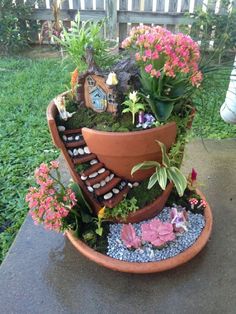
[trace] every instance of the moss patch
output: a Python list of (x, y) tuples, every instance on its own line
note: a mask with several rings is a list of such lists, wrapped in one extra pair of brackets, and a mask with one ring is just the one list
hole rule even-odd
[(99, 113), (99, 114), (90, 109), (79, 105), (77, 108), (77, 104), (73, 103), (67, 102), (67, 111), (72, 112), (76, 112), (69, 120), (65, 122), (66, 129), (71, 129), (85, 127), (92, 128), (97, 130), (104, 131), (122, 132), (126, 131), (139, 130), (131, 123), (131, 114), (118, 114), (115, 116), (107, 112)]
[(150, 179), (145, 179), (147, 180), (142, 181), (138, 187), (136, 187), (129, 192), (127, 197), (130, 199), (134, 197), (137, 201), (137, 205), (140, 209), (153, 202), (157, 197), (161, 195), (163, 191), (160, 187), (158, 183), (156, 183), (149, 191), (147, 188), (149, 180)]

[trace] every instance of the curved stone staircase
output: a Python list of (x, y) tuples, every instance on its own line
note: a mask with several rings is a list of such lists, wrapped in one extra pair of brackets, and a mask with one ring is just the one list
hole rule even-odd
[[(113, 208), (122, 201), (132, 187), (138, 186), (138, 182), (132, 183), (119, 177), (108, 169), (106, 168), (104, 164), (100, 162), (95, 154), (91, 153), (82, 135), (81, 129), (77, 129), (61, 131), (59, 127), (58, 128), (61, 139), (64, 144), (67, 153), (74, 166), (73, 172), (74, 170), (76, 172), (80, 179), (77, 183), (81, 186), (82, 190), (87, 190), (90, 194), (92, 202), (96, 204), (96, 208), (105, 206), (109, 208)], [(86, 165), (85, 170), (78, 172), (76, 168), (80, 164)]]

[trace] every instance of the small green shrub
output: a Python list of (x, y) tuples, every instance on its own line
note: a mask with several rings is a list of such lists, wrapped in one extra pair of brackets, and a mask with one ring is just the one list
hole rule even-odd
[(30, 23), (29, 18), (33, 7), (36, 1), (31, 2), (31, 4), (24, 3), (23, 1), (18, 1), (15, 3), (9, 0), (0, 0), (0, 50), (4, 52), (13, 52), (25, 46), (29, 43), (32, 32), (36, 31), (36, 23)]
[(135, 197), (129, 198), (131, 199), (126, 198), (120, 202), (117, 206), (111, 209), (106, 209), (106, 216), (110, 217), (119, 218), (125, 218), (127, 217), (129, 213), (134, 212), (140, 208), (137, 205), (137, 201)]

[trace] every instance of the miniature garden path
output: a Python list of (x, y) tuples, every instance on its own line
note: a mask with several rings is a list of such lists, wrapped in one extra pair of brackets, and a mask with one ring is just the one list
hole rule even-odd
[[(119, 313), (176, 314), (180, 313), (207, 314), (235, 313), (236, 305), (236, 200), (236, 139), (230, 139), (221, 141), (209, 140), (204, 141), (208, 151), (203, 147), (201, 140), (192, 141), (187, 147), (185, 161), (185, 169), (189, 169), (193, 166), (199, 172), (199, 181), (204, 184), (201, 188), (205, 194), (213, 210), (214, 220), (213, 234), (207, 246), (199, 255), (182, 267), (159, 274), (145, 275), (135, 275), (119, 273), (103, 268), (89, 261), (79, 254), (62, 235), (44, 231), (41, 227), (35, 227), (28, 216), (0, 269), (0, 313), (35, 314), (33, 313), (74, 314)], [(68, 173), (64, 172), (65, 178), (68, 179)]]
[[(83, 137), (81, 129), (73, 129), (59, 132), (66, 150), (66, 153), (71, 160), (73, 165), (73, 170), (76, 174), (76, 178), (80, 178), (78, 183), (84, 190), (88, 190), (91, 195), (90, 199), (92, 198), (95, 208), (99, 209), (104, 206), (112, 208), (119, 204), (130, 189), (130, 187), (133, 187), (132, 183), (122, 179), (106, 168), (104, 164), (100, 162), (95, 154), (91, 153)], [(86, 165), (86, 170), (77, 172), (76, 165), (82, 165), (80, 164)]]

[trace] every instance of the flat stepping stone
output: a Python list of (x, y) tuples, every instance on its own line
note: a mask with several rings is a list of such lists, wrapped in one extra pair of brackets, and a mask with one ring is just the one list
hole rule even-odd
[(78, 135), (82, 136), (82, 134), (81, 129), (73, 129), (69, 130), (65, 130), (63, 133), (66, 135), (75, 134), (73, 135)]
[(103, 195), (109, 192), (112, 192), (113, 194), (112, 189), (120, 183), (121, 179), (117, 177), (115, 178), (114, 178), (105, 185), (101, 187), (95, 191), (96, 195), (99, 196)]
[(64, 145), (68, 148), (77, 148), (83, 146), (87, 145), (86, 144), (84, 140), (81, 140), (77, 141), (73, 141), (64, 143)]
[(89, 161), (94, 159), (95, 157), (96, 159), (96, 155), (95, 154), (92, 154), (88, 155), (84, 155), (82, 156), (81, 154), (81, 157), (77, 156), (76, 158), (73, 158), (73, 162), (75, 165), (84, 163), (89, 162)]
[(104, 167), (103, 163), (97, 163), (93, 165), (87, 169), (82, 172), (81, 175), (86, 176), (88, 176), (95, 172), (98, 172), (99, 174), (99, 170)]
[(110, 172), (111, 171), (107, 170), (103, 173), (98, 175), (94, 178), (89, 178), (91, 179), (86, 180), (86, 184), (92, 186), (95, 184), (99, 183), (105, 179), (109, 174), (110, 176)]
[(119, 192), (121, 193), (115, 195), (113, 192), (113, 197), (107, 200), (103, 200), (102, 202), (104, 207), (105, 206), (109, 208), (112, 208), (119, 204), (124, 198), (126, 196), (130, 189), (127, 184), (127, 186), (126, 187), (122, 189), (123, 190)]

